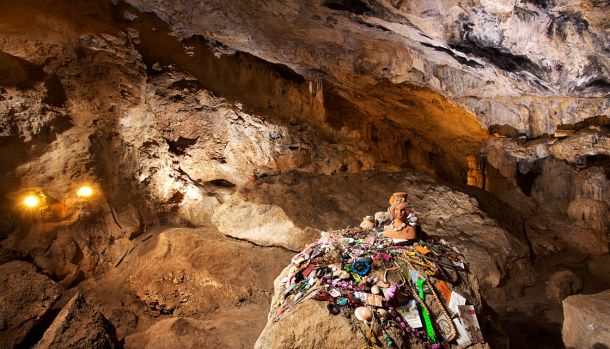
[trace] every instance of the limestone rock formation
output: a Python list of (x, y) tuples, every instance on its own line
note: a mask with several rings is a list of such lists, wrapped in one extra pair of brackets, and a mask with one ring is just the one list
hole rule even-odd
[[(409, 192), (409, 201), (413, 208), (418, 212), (423, 231), (430, 235), (445, 239), (462, 251), (480, 282), (482, 289), (487, 290), (496, 287), (509, 272), (523, 269), (522, 282), (528, 284), (533, 276), (532, 271), (521, 261), (530, 254), (524, 242), (501, 226), (496, 220), (480, 210), (478, 201), (474, 198), (445, 186), (437, 184), (427, 177), (408, 172), (400, 174), (384, 174), (372, 173), (326, 176), (322, 175), (312, 176), (292, 172), (281, 176), (260, 179), (255, 185), (244, 187), (240, 193), (248, 201), (260, 203), (276, 203), (285, 213), (293, 224), (299, 227), (321, 227), (318, 229), (332, 229), (332, 227), (344, 227), (357, 224), (357, 218), (371, 213), (385, 210), (384, 205), (387, 199), (387, 193), (395, 191), (399, 188)], [(310, 193), (312, 187), (327, 188), (322, 192)], [(286, 196), (286, 191), (292, 195)]]
[(563, 301), (564, 319), (562, 333), (564, 345), (568, 348), (601, 348), (610, 346), (610, 291), (606, 291), (591, 295), (577, 295), (568, 297)]
[[(271, 1), (262, 6), (256, 1), (218, 7), (208, 4), (178, 3), (161, 0), (129, 0), (140, 10), (154, 12), (184, 38), (200, 35), (212, 38), (234, 50), (247, 52), (268, 61), (284, 64), (314, 84), (323, 79), (322, 89), (325, 113), (311, 111), (311, 119), (342, 125), (332, 115), (332, 99), (336, 94), (357, 106), (372, 127), (367, 130), (366, 124), (348, 126), (373, 136), (379, 119), (417, 131), (410, 138), (411, 144), (418, 144), (430, 154), (435, 151), (422, 145), (428, 139), (465, 167), (466, 158), (458, 159), (458, 154), (471, 152), (470, 144), (483, 139), (466, 114), (446, 113), (452, 107), (443, 99), (434, 97), (437, 92), (474, 114), (479, 122), (485, 126), (508, 125), (529, 136), (552, 134), (560, 125), (572, 124), (597, 115), (608, 115), (608, 55), (604, 48), (607, 3), (589, 2), (582, 6), (556, 2), (482, 2), (475, 5), (465, 2), (442, 2), (431, 5), (426, 2), (374, 1), (289, 1)], [(432, 135), (439, 128), (461, 141), (450, 143), (448, 139)], [(369, 93), (371, 89), (378, 90), (383, 99)], [(383, 104), (394, 106), (393, 112), (381, 108)], [(426, 123), (418, 122), (424, 116)]]
[[(117, 339), (136, 346), (190, 344), (251, 346), (264, 324), (273, 280), (290, 255), (279, 248), (259, 247), (237, 239), (296, 250), (324, 229), (357, 224), (360, 217), (379, 211), (389, 192), (407, 189), (421, 214), (424, 230), (463, 249), (481, 283), (483, 296), (495, 309), (506, 308), (506, 299), (517, 299), (528, 285), (546, 280), (534, 273), (530, 258), (564, 253), (607, 253), (608, 128), (609, 107), (608, 3), (601, 1), (436, 2), (383, 0), (247, 1), (236, 2), (144, 0), (55, 2), (27, 0), (0, 3), (0, 258), (4, 285), (1, 346), (34, 345), (59, 310), (52, 308), (64, 287), (69, 294), (78, 291), (115, 326)], [(34, 209), (23, 206), (23, 193), (34, 190), (44, 194), (44, 204)], [(77, 189), (84, 184), (92, 185), (95, 195), (88, 199), (78, 198)], [(488, 192), (460, 186), (467, 179)], [(223, 328), (243, 335), (234, 338), (226, 335)]]
[(18, 261), (13, 261), (0, 265), (0, 306), (0, 347), (7, 348), (27, 347), (35, 344), (36, 337), (43, 334), (37, 334), (53, 316), (52, 307), (62, 294), (61, 287), (46, 276), (37, 272), (36, 268), (29, 263)]
[(35, 346), (36, 349), (53, 349), (68, 348), (83, 349), (88, 348), (111, 349), (121, 347), (114, 336), (114, 329), (107, 319), (98, 311), (90, 306), (85, 300), (82, 294), (77, 293), (65, 306), (45, 332), (42, 338)]
[(551, 155), (558, 159), (565, 160), (571, 163), (575, 163), (583, 157), (601, 155), (610, 156), (610, 131), (596, 126), (591, 126), (580, 131), (553, 144), (548, 148)]
[(579, 293), (583, 288), (583, 284), (582, 280), (571, 271), (559, 271), (550, 276), (547, 282), (546, 287), (546, 293), (548, 297), (558, 302), (560, 302), (567, 297), (571, 295)]
[(485, 142), (482, 148), (485, 160), (484, 180), (485, 189), (495, 194), (503, 201), (518, 211), (525, 220), (527, 233), (533, 248), (537, 255), (543, 255), (568, 248), (587, 253), (606, 253), (608, 249), (608, 238), (607, 233), (610, 228), (607, 218), (607, 194), (610, 183), (606, 174), (610, 169), (603, 161), (596, 161), (598, 157), (602, 159), (606, 157), (605, 153), (610, 151), (609, 145), (604, 143), (608, 136), (599, 135), (599, 130), (589, 127), (559, 140), (555, 138), (528, 141), (494, 137)]

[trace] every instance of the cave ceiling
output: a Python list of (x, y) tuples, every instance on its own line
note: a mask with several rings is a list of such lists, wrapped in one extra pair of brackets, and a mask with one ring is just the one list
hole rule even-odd
[[(62, 50), (76, 50), (84, 35), (92, 32), (131, 33), (148, 71), (155, 62), (175, 64), (197, 78), (199, 83), (218, 95), (236, 100), (253, 112), (289, 119), (294, 117), (311, 123), (335, 139), (347, 136), (362, 140), (364, 151), (374, 152), (384, 162), (410, 167), (451, 179), (464, 178), (467, 155), (475, 155), (492, 125), (508, 125), (527, 137), (552, 134), (559, 125), (572, 124), (591, 117), (609, 114), (610, 69), (608, 7), (606, 2), (585, 1), (581, 6), (569, 2), (493, 1), (356, 1), (340, 0), (308, 1), (180, 1), (130, 0), (126, 2), (75, 2), (68, 6), (57, 6), (31, 1), (3, 11), (1, 47), (2, 59), (25, 60), (33, 65), (12, 69), (7, 80), (44, 70), (49, 74), (61, 64)], [(38, 49), (23, 45), (24, 38)]]
[[(608, 3), (587, 1), (581, 5), (569, 2), (489, 1), (362, 1), (358, 0), (201, 2), (181, 1), (129, 0), (138, 10), (154, 13), (169, 25), (175, 34), (186, 39), (200, 34), (236, 51), (246, 52), (265, 61), (285, 66), (308, 81), (324, 82), (324, 111), (314, 110), (304, 117), (320, 121), (336, 130), (344, 128), (354, 130), (369, 142), (376, 151), (420, 169), (436, 161), (444, 165), (429, 165), (444, 177), (457, 178), (464, 169), (466, 154), (476, 154), (481, 141), (487, 137), (486, 126), (509, 125), (528, 137), (552, 134), (558, 125), (571, 124), (590, 117), (609, 114), (610, 69)], [(395, 150), (403, 144), (415, 145), (416, 156), (408, 150)]]

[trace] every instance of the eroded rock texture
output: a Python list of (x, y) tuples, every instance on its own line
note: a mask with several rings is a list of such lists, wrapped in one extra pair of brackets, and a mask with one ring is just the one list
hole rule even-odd
[(562, 332), (564, 343), (567, 348), (595, 348), (604, 347), (610, 345), (609, 327), (608, 318), (610, 295), (610, 291), (605, 291), (597, 294), (589, 295), (580, 295), (568, 297), (563, 301), (564, 313), (565, 318)]
[[(609, 114), (608, 93), (607, 4), (595, 2), (578, 5), (568, 3), (515, 1), (470, 3), (464, 2), (344, 1), (274, 1), (263, 4), (253, 1), (218, 6), (212, 3), (196, 4), (185, 2), (134, 0), (129, 2), (140, 9), (156, 13), (184, 37), (200, 34), (213, 38), (235, 50), (248, 52), (265, 60), (284, 64), (310, 81), (325, 80), (332, 86), (322, 89), (329, 111), (308, 116), (313, 120), (321, 120), (329, 125), (352, 128), (372, 137), (379, 126), (375, 121), (381, 119), (416, 132), (415, 143), (420, 136), (442, 148), (443, 153), (455, 158), (483, 136), (469, 116), (454, 109), (438, 93), (468, 110), (485, 126), (508, 125), (529, 136), (553, 133), (558, 125), (575, 123), (589, 117)], [(352, 103), (368, 123), (346, 124), (350, 116), (334, 119), (332, 107), (334, 94)], [(438, 127), (448, 138), (437, 136)]]
[[(480, 281), (483, 298), (498, 311), (517, 309), (506, 300), (518, 299), (534, 282), (545, 291), (531, 265), (531, 258), (559, 253), (602, 254), (588, 260), (588, 271), (601, 270), (608, 248), (608, 121), (609, 109), (608, 4), (602, 1), (421, 2), (361, 0), (199, 2), (150, 0), (48, 2), (32, 0), (0, 4), (0, 182), (0, 268), (5, 269), (5, 315), (0, 320), (6, 346), (35, 344), (63, 306), (79, 290), (91, 306), (116, 329), (107, 339), (133, 347), (251, 346), (263, 328), (275, 278), (291, 254), (272, 245), (297, 251), (321, 230), (357, 224), (360, 217), (381, 210), (390, 192), (408, 190), (427, 233), (445, 238), (463, 249)], [(41, 206), (28, 210), (22, 203), (25, 193), (44, 193)], [(92, 185), (95, 195), (88, 199), (78, 198), (75, 191), (83, 184)], [(583, 276), (586, 291), (610, 287), (602, 276), (591, 286)], [(21, 302), (26, 310), (18, 316), (12, 306)], [(548, 305), (531, 304), (528, 315)], [(488, 192), (461, 186), (468, 176), (469, 183)], [(14, 302), (17, 290), (28, 297)]]
[(2, 291), (0, 295), (0, 313), (1, 329), (0, 344), (5, 348), (27, 347), (33, 345), (42, 333), (38, 333), (52, 317), (52, 307), (61, 295), (61, 289), (57, 284), (47, 277), (37, 272), (34, 266), (26, 262), (14, 261), (0, 265), (0, 282)]
[(57, 316), (53, 322), (46, 331), (40, 341), (36, 344), (35, 348), (39, 349), (68, 348), (76, 348), (83, 349), (88, 348), (111, 349), (120, 347), (114, 335), (114, 329), (107, 319), (96, 309), (87, 304), (82, 294), (77, 293), (66, 305)]

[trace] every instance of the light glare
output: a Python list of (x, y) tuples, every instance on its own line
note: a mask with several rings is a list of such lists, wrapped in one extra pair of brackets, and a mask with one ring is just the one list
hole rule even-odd
[(31, 208), (33, 208), (39, 205), (40, 201), (40, 200), (37, 196), (33, 195), (28, 195), (30, 196), (25, 197), (23, 201), (23, 204), (28, 207)]
[(93, 190), (91, 187), (87, 186), (81, 186), (77, 191), (77, 196), (82, 198), (86, 198), (92, 196), (93, 194)]

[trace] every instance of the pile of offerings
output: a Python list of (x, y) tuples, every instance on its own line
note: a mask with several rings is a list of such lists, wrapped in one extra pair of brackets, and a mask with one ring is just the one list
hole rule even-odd
[[(314, 300), (327, 302), (327, 309), (332, 315), (344, 316), (349, 319), (355, 332), (362, 334), (370, 348), (395, 348), (410, 347), (416, 343), (428, 348), (464, 347), (484, 342), (475, 311), (480, 308), (480, 304), (470, 285), (471, 279), (462, 255), (442, 240), (425, 239), (395, 239), (387, 236), (388, 230), (404, 229), (403, 218), (412, 228), (416, 228), (416, 212), (405, 208), (406, 193), (396, 193), (404, 195), (404, 201), (390, 200), (389, 216), (393, 219), (387, 227), (367, 216), (360, 228), (346, 229), (322, 233), (320, 239), (303, 250), (293, 258), (286, 277), (282, 281), (281, 296), (271, 317), (272, 321), (280, 321), (283, 316), (301, 302)], [(397, 207), (406, 212), (399, 213)]]

